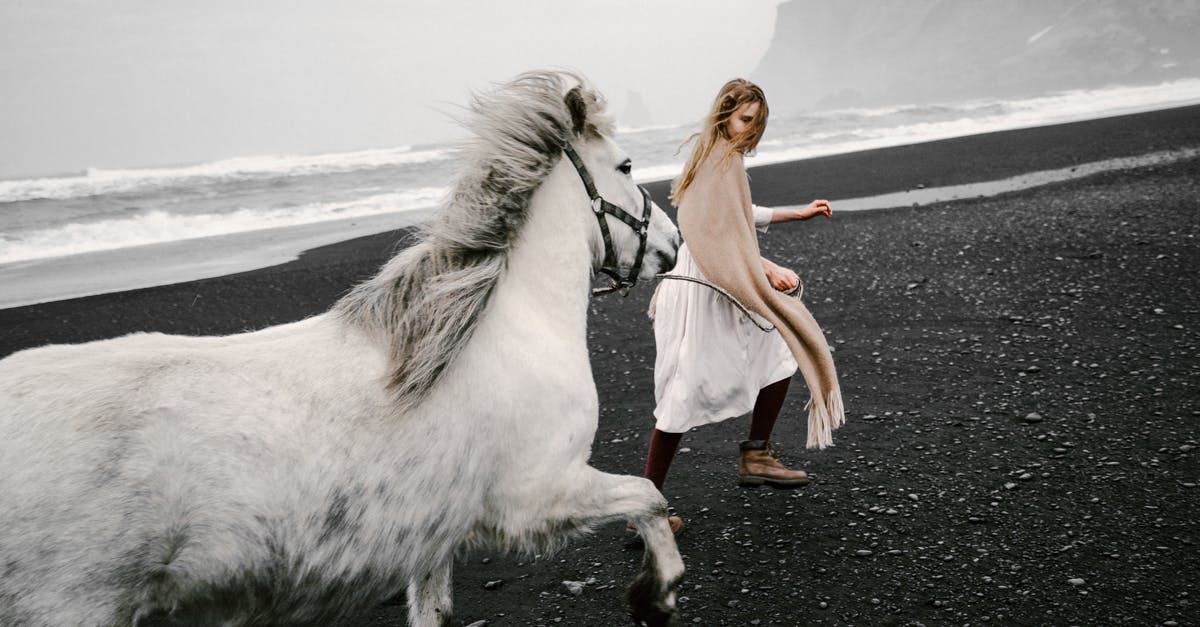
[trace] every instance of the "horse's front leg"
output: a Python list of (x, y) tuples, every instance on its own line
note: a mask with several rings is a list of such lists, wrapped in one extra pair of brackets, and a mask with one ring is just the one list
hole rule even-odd
[[(655, 626), (668, 624), (676, 609), (676, 592), (684, 570), (674, 537), (669, 525), (664, 501), (662, 509), (651, 515), (631, 518), (635, 528), (645, 542), (642, 571), (627, 590), (627, 600), (632, 610), (634, 619), (640, 624)], [(657, 495), (653, 484), (646, 480)]]
[(648, 625), (667, 625), (676, 610), (676, 591), (684, 571), (683, 563), (667, 520), (666, 500), (649, 479), (604, 473), (586, 466), (585, 479), (577, 483), (582, 487), (565, 502), (574, 512), (566, 512), (569, 517), (589, 523), (601, 523), (617, 520), (631, 522), (643, 539), (645, 547), (642, 570), (629, 589), (627, 596), (634, 618), (638, 623)]
[(447, 559), (443, 563), (434, 565), (428, 572), (411, 580), (407, 588), (408, 602), (408, 616), (410, 627), (444, 627), (450, 625), (452, 613), (452, 560)]

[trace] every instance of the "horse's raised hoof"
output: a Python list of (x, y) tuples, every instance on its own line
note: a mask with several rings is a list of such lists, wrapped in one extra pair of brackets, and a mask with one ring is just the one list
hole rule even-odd
[(638, 577), (630, 587), (627, 593), (627, 600), (631, 610), (631, 617), (635, 625), (647, 627), (666, 627), (671, 624), (673, 618), (676, 614), (676, 589), (679, 584), (678, 580), (667, 584), (653, 577), (643, 575)]
[(655, 611), (647, 614), (640, 614), (636, 612), (631, 612), (631, 617), (634, 625), (641, 627), (669, 627), (676, 612), (669, 612)]

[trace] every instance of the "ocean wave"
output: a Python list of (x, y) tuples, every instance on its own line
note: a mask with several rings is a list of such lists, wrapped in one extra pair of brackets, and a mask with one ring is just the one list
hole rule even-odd
[[(185, 167), (132, 170), (92, 170), (83, 176), (0, 182), (0, 203), (38, 198), (71, 200), (0, 208), (0, 263), (339, 219), (432, 206), (445, 189), (432, 187), (422, 165), (449, 159), (453, 147), (396, 148), (310, 156), (247, 157)], [(1071, 91), (1023, 99), (970, 101), (786, 116), (772, 120), (769, 135), (746, 165), (753, 166), (879, 148), (1200, 103), (1200, 78), (1155, 85)], [(692, 128), (685, 126), (624, 130), (623, 142), (635, 160), (634, 178), (641, 183), (669, 179), (679, 174), (689, 146), (680, 154), (678, 144)], [(237, 185), (238, 181), (340, 172), (349, 174), (295, 186)], [(134, 198), (98, 196), (141, 188), (155, 192)], [(379, 166), (416, 164), (412, 170), (373, 170)], [(357, 201), (328, 202), (332, 199), (369, 195)], [(111, 216), (117, 211), (139, 211), (135, 216)], [(263, 208), (220, 211), (241, 206)], [(429, 169), (445, 169), (441, 162)]]
[(312, 155), (270, 155), (233, 158), (182, 167), (133, 169), (88, 169), (83, 175), (0, 181), (0, 203), (45, 199), (65, 199), (134, 191), (138, 189), (195, 183), (203, 180), (224, 181), (252, 178), (300, 176), (373, 169), (386, 166), (429, 163), (450, 158), (451, 150), (447, 148), (415, 150), (408, 146), (392, 148)]
[[(1200, 79), (1187, 79), (1156, 85), (1066, 91), (1039, 97), (1002, 101), (974, 101), (936, 105), (940, 119), (904, 123), (904, 116), (899, 115), (890, 125), (849, 124), (843, 128), (793, 134), (760, 142), (757, 156), (746, 163), (751, 166), (925, 142), (986, 133), (1105, 117), (1200, 102)], [(888, 109), (896, 114), (905, 111), (905, 107)], [(927, 113), (932, 113), (932, 108), (924, 108)]]
[(1099, 89), (1071, 90), (1027, 99), (1008, 101), (1015, 115), (1053, 123), (1067, 120), (1116, 114), (1190, 104), (1200, 101), (1200, 79), (1183, 79), (1155, 85), (1133, 86), (1116, 86)]
[(1128, 108), (1162, 107), (1193, 102), (1200, 98), (1200, 79), (1181, 79), (1157, 84), (1132, 86), (1113, 86), (1091, 89), (1067, 90), (1040, 96), (1007, 100), (987, 99), (974, 99), (946, 103), (908, 104), (874, 107), (855, 107), (807, 112), (799, 116), (824, 120), (835, 119), (906, 117), (914, 118), (927, 117), (944, 118), (950, 116), (995, 116), (1023, 112), (1060, 116), (1087, 116), (1115, 109)]
[(618, 123), (617, 128), (617, 132), (618, 136), (623, 135), (630, 135), (649, 132), (668, 130), (672, 130), (689, 126), (689, 123), (680, 123), (640, 126), (630, 127), (624, 126)]
[[(873, 109), (847, 109), (789, 116), (772, 126), (775, 136), (759, 142), (757, 154), (746, 161), (748, 166), (761, 165), (939, 140), (985, 133), (1081, 120), (1200, 102), (1200, 79), (1187, 79), (1155, 85), (1067, 91), (1037, 97), (1009, 100), (976, 100), (928, 105), (906, 105)], [(636, 167), (635, 180), (646, 182), (674, 178), (682, 169), (682, 163), (658, 163)]]
[(642, 183), (672, 179), (678, 175), (683, 169), (683, 162), (674, 163), (635, 168), (633, 174), (635, 182)]
[(415, 210), (433, 207), (446, 193), (446, 188), (420, 188), (401, 192), (381, 194), (346, 202), (315, 203), (301, 206), (266, 209), (239, 209), (229, 213), (175, 214), (160, 210), (152, 210), (132, 217), (82, 223), (74, 223), (28, 232), (0, 234), (0, 263), (7, 263), (196, 238), (316, 223), (325, 221)]

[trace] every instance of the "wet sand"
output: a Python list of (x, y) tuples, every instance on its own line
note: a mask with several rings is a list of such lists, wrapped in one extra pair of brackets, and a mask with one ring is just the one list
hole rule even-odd
[[(833, 344), (851, 421), (835, 434), (835, 448), (804, 451), (803, 385), (794, 384), (774, 436), (785, 461), (815, 475), (811, 486), (792, 491), (737, 488), (733, 464), (749, 420), (735, 419), (686, 434), (665, 489), (672, 505), (688, 522), (679, 544), (688, 570), (680, 594), (681, 624), (721, 625), (1030, 624), (1194, 624), (1200, 583), (1198, 551), (1200, 378), (1200, 158), (1113, 172), (989, 198), (857, 213), (773, 227), (761, 240), (764, 255), (798, 270), (806, 284), (805, 299)], [(45, 343), (76, 342), (147, 330), (194, 334), (229, 333), (297, 319), (322, 310), (404, 244), (405, 230), (314, 249), (289, 264), (225, 277), (0, 311), (0, 355)], [(779, 205), (991, 180), (1097, 160), (1200, 147), (1200, 106), (1110, 119), (1009, 132), (769, 166), (751, 170), (755, 202)], [(627, 622), (623, 593), (642, 557), (613, 524), (553, 555), (533, 558), (483, 552), (465, 555), (455, 569), (456, 624), (523, 625), (619, 625)], [(593, 300), (589, 336), (602, 412), (592, 463), (602, 470), (640, 475), (652, 422), (654, 341), (644, 310), (651, 288), (641, 285), (626, 300), (614, 295)], [(342, 625), (404, 625), (404, 605), (384, 605)], [(586, 582), (576, 596), (563, 581)], [(665, 184), (651, 188), (662, 205)]]

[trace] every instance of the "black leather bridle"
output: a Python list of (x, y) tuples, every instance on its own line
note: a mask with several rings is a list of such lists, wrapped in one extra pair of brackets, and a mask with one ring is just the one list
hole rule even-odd
[[(593, 294), (601, 294), (619, 290), (625, 295), (631, 287), (635, 285), (642, 265), (647, 245), (648, 229), (651, 218), (652, 202), (650, 195), (645, 188), (638, 186), (643, 196), (643, 215), (640, 220), (620, 207), (604, 199), (599, 193), (590, 174), (580, 157), (569, 143), (564, 143), (563, 150), (574, 166), (581, 179), (590, 198), (593, 212), (598, 221), (605, 249), (605, 257), (599, 271), (609, 276), (612, 280), (612, 284), (606, 287), (593, 289)], [(617, 255), (604, 214), (612, 215), (632, 228), (639, 237), (639, 247), (633, 264), (627, 277), (620, 277)]]

